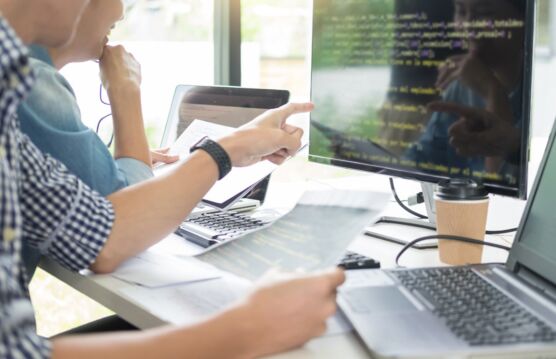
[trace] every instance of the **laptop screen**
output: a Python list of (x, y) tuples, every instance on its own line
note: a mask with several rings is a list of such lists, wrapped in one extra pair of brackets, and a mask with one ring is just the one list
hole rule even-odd
[(233, 127), (238, 127), (248, 122), (266, 110), (278, 107), (286, 103), (289, 98), (289, 92), (284, 90), (254, 89), (246, 88), (211, 86), (200, 86), (180, 85), (176, 88), (169, 113), (161, 146), (166, 148), (175, 141), (193, 120), (198, 119)]
[(556, 147), (554, 143), (556, 131), (555, 127), (548, 143), (543, 160), (538, 172), (536, 181), (517, 236), (518, 242), (513, 246), (509, 261), (510, 266), (514, 267), (518, 264), (518, 269), (522, 266), (548, 280), (556, 283), (556, 211), (554, 211), (556, 202)]

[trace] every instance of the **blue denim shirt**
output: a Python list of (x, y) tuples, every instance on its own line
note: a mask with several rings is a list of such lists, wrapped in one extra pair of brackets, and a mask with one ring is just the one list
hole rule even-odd
[[(80, 111), (72, 88), (65, 78), (54, 68), (46, 49), (36, 46), (31, 46), (30, 50), (32, 58), (30, 64), (35, 73), (37, 80), (33, 89), (25, 101), (18, 109), (18, 115), (22, 130), (42, 152), (48, 154), (62, 162), (68, 169), (94, 190), (105, 196), (125, 187), (152, 177), (153, 173), (151, 168), (141, 161), (131, 158), (114, 159), (103, 142), (96, 133), (83, 124)], [(38, 261), (38, 254), (24, 245), (24, 256), (30, 278)]]

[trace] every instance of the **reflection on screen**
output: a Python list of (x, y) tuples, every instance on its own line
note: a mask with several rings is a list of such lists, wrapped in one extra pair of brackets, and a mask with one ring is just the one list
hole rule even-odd
[[(378, 170), (385, 168), (400, 172), (436, 178), (457, 177), (470, 177), (478, 181), (515, 191), (520, 185), (522, 169), (522, 136), (528, 125), (522, 100), (524, 82), (525, 0), (314, 0), (312, 99), (317, 106), (312, 115), (310, 158), (315, 161)], [(440, 102), (433, 112), (429, 104), (434, 102)]]

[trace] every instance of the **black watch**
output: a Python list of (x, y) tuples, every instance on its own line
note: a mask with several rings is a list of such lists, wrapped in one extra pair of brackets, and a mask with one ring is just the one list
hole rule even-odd
[(214, 160), (218, 166), (219, 174), (219, 180), (223, 178), (231, 171), (232, 167), (231, 161), (229, 156), (222, 146), (216, 142), (206, 136), (202, 138), (190, 148), (190, 152), (193, 152), (198, 149), (201, 149), (208, 153)]

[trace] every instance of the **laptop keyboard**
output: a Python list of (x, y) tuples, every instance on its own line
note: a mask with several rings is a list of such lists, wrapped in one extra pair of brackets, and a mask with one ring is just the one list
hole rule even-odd
[(197, 244), (206, 247), (231, 239), (236, 238), (244, 234), (258, 229), (272, 222), (271, 220), (266, 220), (250, 217), (252, 216), (230, 211), (223, 211), (221, 212), (207, 213), (184, 221), (176, 231), (176, 233)]
[(441, 318), (455, 335), (469, 344), (475, 346), (536, 342), (548, 342), (556, 340), (556, 332), (550, 328), (547, 324), (483, 279), (469, 268), (434, 268), (391, 272), (407, 289), (429, 306), (436, 315)]

